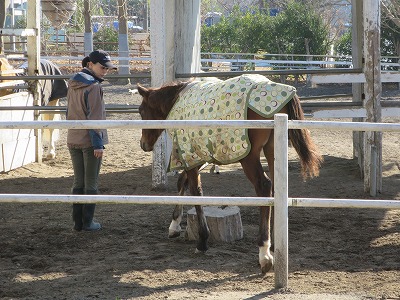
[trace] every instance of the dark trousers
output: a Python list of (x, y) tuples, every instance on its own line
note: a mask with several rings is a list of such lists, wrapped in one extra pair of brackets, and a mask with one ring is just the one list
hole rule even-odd
[[(93, 195), (98, 193), (98, 180), (102, 159), (94, 157), (94, 150), (91, 146), (90, 148), (76, 149), (69, 149), (74, 171), (74, 180), (72, 190), (72, 194), (82, 194)], [(98, 223), (92, 223), (95, 209), (95, 204), (79, 204), (75, 203), (73, 206), (73, 211), (72, 215), (75, 223), (74, 228), (75, 230), (80, 231), (83, 229), (87, 230), (96, 230), (100, 229), (100, 225), (94, 229), (92, 224), (99, 225)]]
[(93, 195), (93, 191), (98, 191), (98, 180), (102, 159), (94, 157), (94, 150), (92, 146), (88, 148), (78, 149), (69, 149), (70, 154), (72, 162), (74, 173), (74, 180), (72, 189), (83, 189), (86, 194), (89, 190)]

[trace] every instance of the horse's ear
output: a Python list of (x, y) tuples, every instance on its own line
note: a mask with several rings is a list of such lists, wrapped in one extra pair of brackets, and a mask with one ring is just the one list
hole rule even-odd
[(146, 88), (139, 84), (137, 85), (137, 89), (139, 93), (142, 97), (147, 97), (149, 94), (149, 90)]

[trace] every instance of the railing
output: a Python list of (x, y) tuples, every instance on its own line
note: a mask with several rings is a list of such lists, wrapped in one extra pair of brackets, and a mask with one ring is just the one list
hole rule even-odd
[[(229, 71), (241, 71), (254, 70), (258, 71), (273, 70), (278, 71), (288, 69), (294, 70), (303, 69), (316, 70), (321, 69), (334, 69), (339, 68), (352, 69), (352, 58), (348, 56), (322, 55), (271, 54), (243, 53), (210, 53), (206, 52), (201, 54), (201, 70), (206, 72)], [(63, 51), (64, 55), (61, 54), (56, 56), (48, 55), (42, 55), (42, 58), (54, 61), (59, 61), (59, 66), (80, 66), (80, 62), (83, 56), (83, 51), (80, 53)], [(119, 57), (119, 51), (110, 51), (113, 60), (125, 62), (138, 62), (149, 65), (151, 62), (151, 58), (147, 53), (145, 56), (131, 50), (129, 57)], [(400, 66), (399, 58), (394, 56), (382, 56), (381, 63), (382, 70), (399, 70)], [(10, 56), (10, 58), (17, 59), (25, 59), (20, 55), (18, 56)]]
[[(285, 54), (255, 53), (201, 53), (202, 70), (207, 71), (216, 71), (229, 70), (233, 71), (256, 70), (269, 70), (292, 69), (308, 69), (331, 68), (352, 68), (352, 56), (322, 55)], [(396, 69), (400, 68), (400, 62), (398, 57), (392, 56), (383, 56), (381, 60), (381, 65), (383, 70)]]
[(400, 209), (400, 201), (396, 200), (333, 199), (305, 198), (288, 198), (288, 129), (332, 129), (354, 131), (391, 131), (400, 132), (400, 123), (335, 122), (315, 121), (289, 121), (286, 114), (277, 114), (274, 121), (249, 120), (243, 121), (190, 121), (186, 120), (172, 121), (141, 121), (137, 120), (123, 121), (118, 120), (96, 121), (24, 121), (14, 122), (0, 121), (0, 129), (38, 129), (47, 128), (70, 129), (90, 129), (99, 128), (115, 129), (128, 128), (132, 129), (183, 128), (206, 127), (218, 128), (222, 127), (233, 128), (274, 128), (275, 156), (275, 175), (274, 198), (248, 197), (200, 197), (178, 196), (161, 196), (77, 195), (56, 195), (42, 194), (38, 195), (26, 194), (0, 194), (0, 202), (49, 203), (120, 203), (143, 204), (178, 204), (263, 206), (274, 205), (275, 251), (275, 288), (288, 287), (288, 206), (321, 207), (371, 208), (376, 209)]

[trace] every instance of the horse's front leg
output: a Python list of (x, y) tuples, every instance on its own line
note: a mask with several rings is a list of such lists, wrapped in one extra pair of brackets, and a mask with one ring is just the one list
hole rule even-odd
[(210, 233), (204, 213), (203, 209), (201, 205), (195, 205), (196, 215), (197, 213), (197, 218), (199, 226), (199, 239), (197, 242), (196, 251), (194, 252), (198, 253), (205, 252), (208, 250), (208, 238)]
[[(169, 229), (169, 238), (175, 238), (180, 236), (181, 231), (181, 227), (180, 225), (182, 220), (183, 214), (183, 205), (176, 205), (173, 212), (172, 219)], [(186, 191), (188, 187), (188, 179), (186, 171), (184, 171), (178, 176), (177, 187), (179, 196), (184, 196)]]
[(183, 212), (183, 205), (176, 205), (174, 210), (173, 212), (172, 219), (171, 223), (169, 227), (169, 238), (175, 238), (180, 236), (181, 231), (181, 227), (180, 225), (182, 220)]
[[(208, 240), (210, 232), (207, 223), (202, 206), (200, 205), (195, 205), (195, 208), (197, 216), (198, 223), (199, 237), (196, 248), (196, 253), (202, 252), (206, 252), (208, 249)], [(189, 191), (191, 195), (196, 196), (202, 196), (203, 194), (201, 180), (199, 172), (197, 168), (187, 171)]]

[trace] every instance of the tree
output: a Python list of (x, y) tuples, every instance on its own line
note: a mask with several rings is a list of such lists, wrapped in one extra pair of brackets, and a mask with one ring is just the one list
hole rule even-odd
[(221, 21), (215, 25), (208, 27), (203, 24), (201, 33), (202, 39), (202, 52), (212, 52), (255, 53), (259, 51), (273, 53), (305, 54), (308, 50), (311, 54), (326, 54), (329, 46), (329, 32), (327, 27), (321, 18), (311, 7), (294, 2), (290, 2), (286, 8), (274, 18), (257, 10), (251, 10), (243, 12), (237, 7), (233, 9), (233, 13), (226, 17), (222, 17)]
[(272, 31), (273, 31), (274, 40), (269, 40), (265, 47), (269, 53), (303, 54), (310, 53), (308, 54), (324, 55), (328, 52), (329, 46), (329, 33), (328, 26), (323, 21), (321, 17), (317, 14), (313, 8), (306, 4), (303, 4), (292, 1), (286, 7), (278, 16), (274, 18)]
[[(84, 32), (85, 27), (84, 22), (84, 0), (77, 0), (77, 7), (75, 12), (71, 18), (71, 23), (70, 21), (71, 26), (69, 26), (68, 31), (77, 32)], [(90, 4), (91, 11), (91, 15), (104, 15), (104, 13), (102, 7), (97, 0), (89, 0)]]
[(347, 56), (351, 55), (352, 51), (352, 47), (351, 40), (352, 39), (351, 30), (349, 30), (343, 34), (336, 42), (334, 46), (335, 53), (340, 56)]
[(97, 32), (93, 35), (93, 45), (94, 49), (102, 49), (106, 51), (118, 51), (118, 32), (113, 28), (107, 27), (103, 27)]
[(382, 16), (381, 19), (381, 43), (382, 55), (393, 56), (398, 56), (389, 59), (389, 62), (399, 62), (400, 52), (400, 0), (383, 0), (381, 3)]
[[(398, 62), (400, 55), (400, 0), (385, 0), (381, 2), (382, 13), (381, 16), (381, 52), (382, 56), (393, 56), (387, 60), (389, 62)], [(351, 30), (348, 30), (335, 44), (335, 50), (338, 55), (351, 55)], [(390, 68), (393, 69), (399, 69), (397, 68)]]
[[(382, 25), (385, 27), (391, 27), (391, 29), (395, 31), (399, 34), (400, 34), (400, 0), (382, 0), (381, 2), (382, 16)], [(387, 23), (392, 22), (391, 26)]]

